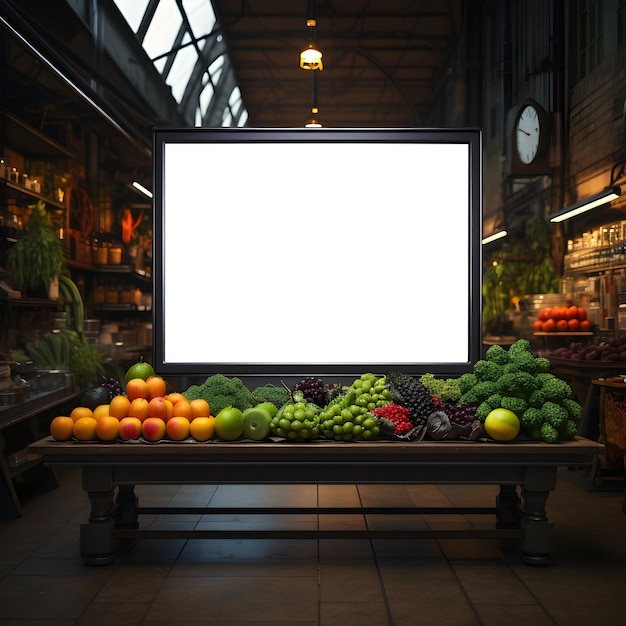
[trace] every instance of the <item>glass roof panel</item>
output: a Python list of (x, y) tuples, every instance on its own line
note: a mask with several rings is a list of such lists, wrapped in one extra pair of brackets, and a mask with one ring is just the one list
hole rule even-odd
[[(183, 102), (191, 76), (198, 76), (194, 71), (198, 63), (202, 63), (201, 54), (207, 43), (213, 36), (217, 42), (221, 42), (221, 35), (211, 35), (217, 22), (211, 0), (158, 0), (157, 7), (149, 24), (142, 44), (147, 54), (165, 81), (170, 87), (174, 98), (186, 109), (193, 112), (195, 125), (200, 124), (209, 107), (223, 71), (232, 72), (231, 64), (225, 64), (223, 56), (216, 58), (203, 74), (202, 80), (205, 85), (195, 104)], [(114, 0), (118, 8), (134, 32), (138, 33), (151, 0)], [(239, 126), (246, 125), (247, 115), (242, 100), (240, 91), (237, 86), (229, 96), (228, 104), (222, 112), (222, 125), (231, 125), (236, 122)]]
[(145, 38), (143, 42), (143, 46), (150, 58), (153, 59), (169, 52), (172, 48), (182, 23), (182, 17), (176, 4), (175, 0), (160, 0), (153, 18), (147, 30)]

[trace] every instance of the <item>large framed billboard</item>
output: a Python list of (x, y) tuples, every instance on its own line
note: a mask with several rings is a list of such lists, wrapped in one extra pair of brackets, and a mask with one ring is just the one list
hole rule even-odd
[(416, 375), (426, 371), (451, 376), (470, 371), (481, 350), (482, 141), (479, 129), (189, 129), (154, 130), (154, 268), (154, 368), (163, 375), (229, 375), (288, 379), (312, 376), (340, 379), (371, 372), (400, 371)]

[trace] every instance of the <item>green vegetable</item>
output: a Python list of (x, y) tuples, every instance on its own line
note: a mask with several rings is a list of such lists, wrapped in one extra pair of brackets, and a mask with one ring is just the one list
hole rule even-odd
[(265, 384), (267, 385), (258, 386), (251, 391), (252, 398), (255, 403), (271, 402), (278, 408), (291, 400), (290, 391), (283, 386), (278, 386), (271, 384)]
[(434, 374), (430, 373), (426, 373), (420, 377), (420, 381), (425, 388), (433, 395), (438, 397), (442, 402), (457, 403), (461, 396), (461, 387), (458, 379), (454, 378), (436, 378)]
[(238, 377), (227, 377), (221, 374), (216, 374), (208, 377), (201, 385), (192, 385), (181, 394), (190, 401), (197, 398), (204, 398), (210, 405), (212, 414), (216, 415), (223, 409), (229, 406), (232, 406), (242, 411), (253, 406), (255, 402), (250, 391)]
[[(582, 406), (572, 398), (572, 390), (569, 384), (548, 371), (551, 367), (548, 359), (533, 356), (528, 340), (520, 339), (507, 350), (498, 346), (492, 346), (487, 350), (485, 359), (477, 362), (472, 374), (465, 374), (459, 379), (463, 390), (460, 403), (476, 406), (476, 418), (483, 422), (490, 410), (498, 408), (508, 409), (519, 417), (521, 430), (535, 439), (550, 443), (563, 439), (572, 439), (576, 436), (582, 413)], [(495, 377), (498, 368), (501, 374)]]

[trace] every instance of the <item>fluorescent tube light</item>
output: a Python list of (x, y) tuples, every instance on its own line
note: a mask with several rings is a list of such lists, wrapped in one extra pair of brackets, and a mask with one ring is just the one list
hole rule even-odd
[(482, 243), (483, 245), (487, 244), (504, 237), (508, 234), (506, 230), (500, 230), (482, 239)]
[(567, 206), (550, 216), (550, 222), (556, 223), (563, 221), (587, 211), (612, 201), (621, 195), (621, 186), (611, 186), (601, 192)]
[(132, 186), (145, 195), (150, 198), (154, 197), (153, 196), (152, 192), (137, 181), (133, 181)]

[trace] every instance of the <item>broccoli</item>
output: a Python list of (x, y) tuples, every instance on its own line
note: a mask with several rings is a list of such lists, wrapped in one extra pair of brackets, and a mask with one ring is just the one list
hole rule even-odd
[(492, 361), (480, 360), (475, 363), (473, 371), (476, 377), (479, 381), (496, 381), (502, 374), (502, 366)]
[(462, 374), (458, 380), (460, 386), (461, 394), (464, 394), (477, 384), (478, 380), (473, 372), (467, 372)]
[(543, 405), (548, 399), (546, 393), (541, 389), (537, 389), (531, 393), (528, 397), (528, 402), (529, 406), (540, 409)]
[(559, 435), (558, 431), (549, 423), (544, 423), (539, 430), (539, 439), (547, 443), (554, 443), (558, 441)]
[(522, 398), (513, 396), (506, 396), (501, 398), (500, 407), (511, 411), (518, 416), (522, 415), (528, 407), (527, 401)]
[(423, 386), (433, 395), (440, 396), (442, 390), (445, 384), (444, 379), (436, 378), (434, 374), (430, 373), (424, 373), (419, 379)]
[(503, 366), (509, 362), (509, 356), (506, 350), (502, 347), (498, 345), (492, 345), (486, 350), (485, 357), (487, 361), (493, 362)]
[(496, 384), (496, 390), (503, 396), (513, 396), (525, 398), (533, 391), (538, 388), (539, 384), (535, 377), (528, 373), (519, 371), (515, 373), (505, 374), (499, 378)]
[(492, 395), (496, 390), (496, 383), (489, 381), (482, 381), (477, 383), (461, 396), (459, 403), (468, 405), (477, 406)]
[(275, 406), (279, 408), (284, 404), (290, 400), (290, 392), (283, 386), (278, 386), (271, 384), (267, 384), (262, 386), (257, 386), (251, 393), (253, 401), (257, 403), (268, 402), (272, 402)]
[[(522, 415), (520, 420), (522, 428), (533, 437), (533, 432), (538, 432), (544, 421), (544, 416), (539, 408), (529, 407)], [(537, 436), (532, 438), (538, 438)]]
[(582, 417), (583, 410), (581, 405), (576, 401), (570, 398), (566, 398), (559, 403), (567, 410), (569, 418), (575, 422), (578, 422)]
[(419, 380), (431, 395), (436, 396), (444, 402), (456, 403), (461, 396), (461, 392), (459, 380), (454, 378), (437, 378), (431, 373), (427, 373), (421, 376)]
[(484, 422), (489, 413), (493, 410), (492, 406), (488, 402), (484, 401), (476, 407), (475, 418), (480, 421)]
[[(188, 399), (196, 397), (202, 397), (209, 403), (212, 415), (217, 415), (222, 409), (228, 406), (232, 406), (238, 408), (242, 411), (249, 407), (253, 406), (254, 401), (250, 392), (240, 379), (236, 377), (227, 377), (221, 374), (216, 374), (208, 377), (201, 385), (193, 385), (181, 394)], [(201, 389), (201, 393), (197, 388)]]
[(568, 414), (566, 409), (560, 405), (550, 401), (548, 401), (542, 406), (541, 411), (544, 417), (544, 423), (549, 423), (556, 431), (560, 430), (568, 419)]

